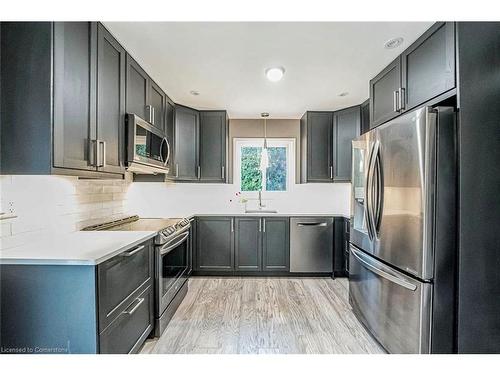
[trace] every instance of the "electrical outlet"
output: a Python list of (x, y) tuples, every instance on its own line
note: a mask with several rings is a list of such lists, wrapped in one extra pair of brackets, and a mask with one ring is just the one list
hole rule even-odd
[(9, 201), (8, 204), (8, 213), (11, 215), (15, 215), (15, 206), (13, 201)]

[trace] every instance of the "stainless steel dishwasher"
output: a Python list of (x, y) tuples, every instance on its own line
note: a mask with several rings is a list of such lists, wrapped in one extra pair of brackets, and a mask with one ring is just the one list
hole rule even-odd
[(329, 217), (292, 217), (290, 220), (290, 272), (333, 272), (333, 218)]

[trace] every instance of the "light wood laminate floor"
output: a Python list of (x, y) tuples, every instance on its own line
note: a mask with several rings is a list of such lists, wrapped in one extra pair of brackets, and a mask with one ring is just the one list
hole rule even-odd
[(166, 354), (181, 353), (203, 354), (207, 353), (222, 354), (254, 353), (263, 354), (307, 353), (324, 354), (347, 353), (384, 353), (384, 351), (367, 332), (354, 316), (348, 303), (348, 279), (312, 278), (208, 278), (194, 277), (189, 280), (189, 291), (160, 339), (149, 339), (142, 348), (141, 353), (162, 353)]

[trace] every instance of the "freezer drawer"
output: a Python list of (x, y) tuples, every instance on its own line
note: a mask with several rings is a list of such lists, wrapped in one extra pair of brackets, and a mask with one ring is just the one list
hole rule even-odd
[(432, 284), (422, 282), (407, 276), (384, 264), (351, 245), (350, 250), (349, 291), (349, 299), (354, 312), (358, 318), (381, 344), (391, 353), (430, 353), (430, 336), (432, 289)]
[(315, 273), (328, 273), (333, 272), (333, 218), (329, 217), (294, 217), (290, 219), (290, 272)]

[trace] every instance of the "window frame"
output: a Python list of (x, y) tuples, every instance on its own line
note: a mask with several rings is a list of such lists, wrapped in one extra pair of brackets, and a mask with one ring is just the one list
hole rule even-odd
[[(296, 138), (271, 138), (267, 137), (267, 143), (268, 147), (285, 147), (286, 151), (287, 169), (286, 190), (282, 191), (266, 191), (265, 178), (263, 180), (263, 188), (262, 192), (271, 195), (278, 195), (288, 193), (293, 190), (295, 181), (296, 151)], [(258, 191), (242, 191), (241, 182), (241, 150), (242, 146), (253, 147), (264, 147), (264, 137), (256, 137), (254, 138), (233, 138), (233, 182), (242, 195), (247, 196), (253, 196)]]

